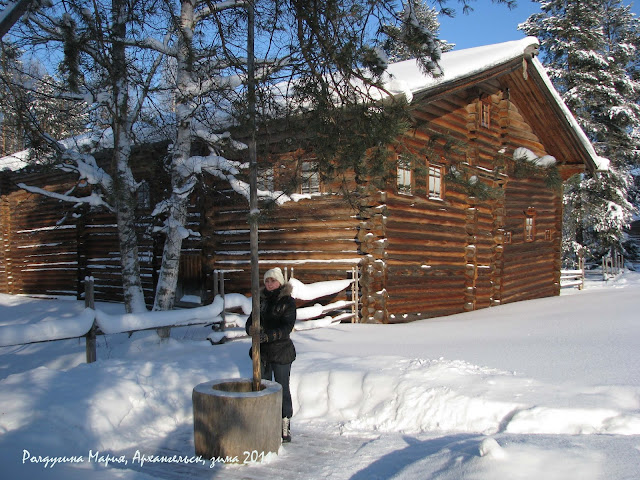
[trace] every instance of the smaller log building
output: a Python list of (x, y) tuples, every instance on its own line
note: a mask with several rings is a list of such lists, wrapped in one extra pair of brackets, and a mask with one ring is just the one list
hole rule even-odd
[[(305, 283), (350, 277), (358, 267), (361, 322), (397, 323), (469, 311), (511, 302), (559, 294), (562, 223), (562, 180), (587, 169), (597, 170), (599, 157), (551, 84), (536, 56), (538, 43), (534, 38), (445, 53), (441, 61), (445, 76), (434, 78), (421, 74), (414, 60), (389, 66), (389, 91), (410, 99), (413, 125), (392, 148), (398, 164), (393, 178), (383, 190), (366, 181), (352, 182), (353, 193), (348, 199), (320, 181), (313, 168), (314, 154), (293, 148), (286, 154), (260, 161), (270, 188), (278, 189), (293, 170), (303, 177), (298, 195), (282, 205), (264, 211), (259, 233), (261, 270), (280, 265)], [(84, 275), (93, 275), (97, 299), (119, 299), (119, 257), (114, 219), (107, 214), (90, 216), (58, 228), (60, 206), (55, 201), (12, 188), (17, 174), (22, 182), (63, 191), (78, 180), (63, 174), (49, 175), (5, 172), (0, 185), (0, 206), (3, 247), (0, 257), (0, 293), (81, 294)], [(194, 199), (190, 227), (202, 235), (184, 245), (179, 296), (193, 293), (207, 303), (212, 297), (214, 271), (224, 271), (227, 292), (250, 292), (248, 203), (228, 186), (217, 181)], [(151, 222), (144, 190), (140, 199), (140, 253), (146, 292), (151, 299), (161, 252), (161, 239), (142, 233)], [(144, 153), (137, 156), (141, 168), (161, 179)], [(534, 165), (533, 158), (551, 166)]]

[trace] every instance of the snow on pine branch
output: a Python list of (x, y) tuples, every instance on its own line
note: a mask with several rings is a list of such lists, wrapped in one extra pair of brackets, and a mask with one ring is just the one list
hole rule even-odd
[(224, 142), (229, 142), (234, 150), (245, 150), (249, 148), (246, 144), (232, 139), (231, 134), (229, 131), (220, 134), (212, 132), (204, 128), (198, 127), (200, 128), (194, 128), (193, 132), (195, 137), (199, 138), (211, 145), (215, 145)]
[(78, 197), (66, 194), (61, 194), (42, 189), (38, 187), (30, 186), (19, 182), (18, 187), (26, 191), (46, 196), (58, 200), (77, 204), (75, 205), (86, 204), (96, 207), (104, 207), (111, 211), (114, 211), (113, 207), (106, 202), (104, 200), (101, 195), (94, 192), (87, 196), (83, 197)]
[(58, 168), (66, 172), (76, 172), (81, 180), (85, 180), (90, 184), (95, 185), (99, 185), (106, 191), (110, 191), (113, 184), (113, 179), (105, 170), (98, 166), (93, 156), (89, 155), (84, 155), (74, 150), (66, 150), (63, 156), (73, 161), (73, 164), (62, 163)]
[[(196, 168), (200, 171), (204, 171), (221, 179), (226, 180), (235, 192), (245, 197), (249, 202), (250, 194), (250, 187), (249, 183), (236, 177), (240, 172), (242, 168), (246, 168), (246, 164), (229, 160), (216, 154), (212, 154), (206, 157), (192, 157), (192, 168)], [(291, 200), (291, 198), (280, 191), (259, 190), (257, 192), (258, 197), (271, 199), (280, 205)]]

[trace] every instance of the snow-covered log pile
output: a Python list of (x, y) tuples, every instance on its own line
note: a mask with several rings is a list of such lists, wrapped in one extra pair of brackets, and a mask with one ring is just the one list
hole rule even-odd
[[(106, 313), (98, 309), (87, 308), (79, 315), (69, 318), (55, 318), (47, 317), (36, 323), (0, 326), (0, 346), (16, 345), (82, 337), (87, 334), (95, 323), (102, 334), (112, 334), (167, 327), (223, 323), (222, 313), (226, 309), (241, 309), (243, 313), (226, 313), (224, 317), (225, 326), (228, 330), (214, 333), (212, 339), (216, 343), (225, 338), (244, 336), (244, 325), (251, 311), (251, 298), (241, 294), (231, 293), (222, 297), (218, 295), (210, 305), (189, 309), (165, 311), (154, 311), (116, 315)], [(339, 322), (351, 315), (342, 314), (332, 317), (328, 313), (351, 307), (352, 302), (340, 301), (324, 306), (318, 304), (296, 310), (298, 322), (296, 329), (300, 330), (319, 327)], [(319, 282), (306, 285), (296, 279), (289, 279), (293, 286), (293, 298), (310, 301), (338, 293), (350, 286), (353, 280), (343, 280)]]
[[(296, 314), (297, 322), (294, 330), (305, 330), (323, 327), (352, 318), (352, 313), (344, 309), (351, 309), (353, 302), (343, 300), (324, 305), (317, 303), (310, 306), (298, 308)], [(213, 343), (220, 343), (228, 339), (237, 338), (245, 336), (244, 326), (251, 312), (251, 298), (243, 295), (234, 294), (230, 296), (225, 294), (225, 309), (242, 308), (242, 314), (234, 313), (226, 313), (224, 319), (224, 330), (212, 333), (208, 338)], [(292, 297), (297, 300), (311, 301), (339, 293), (350, 286), (353, 280), (341, 280), (318, 282), (306, 284), (295, 278), (290, 278), (289, 283), (293, 286)], [(215, 323), (222, 324), (222, 317), (219, 317)], [(217, 296), (216, 301), (222, 297)]]

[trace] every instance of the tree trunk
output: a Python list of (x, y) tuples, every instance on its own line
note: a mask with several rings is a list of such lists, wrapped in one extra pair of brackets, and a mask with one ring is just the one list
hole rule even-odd
[[(170, 198), (170, 206), (166, 223), (166, 236), (161, 267), (153, 310), (168, 310), (173, 309), (178, 279), (182, 242), (188, 235), (185, 228), (187, 218), (188, 200), (193, 187), (188, 187), (189, 181), (195, 173), (188, 170), (188, 161), (191, 155), (191, 127), (192, 109), (188, 92), (191, 80), (192, 67), (191, 62), (193, 48), (192, 43), (194, 23), (194, 0), (182, 0), (181, 5), (181, 30), (178, 36), (177, 82), (175, 104), (177, 127), (176, 138), (172, 153), (172, 192)], [(161, 338), (167, 338), (171, 332), (169, 328), (158, 329), (158, 333)]]
[[(113, 201), (116, 211), (122, 271), (124, 300), (126, 312), (140, 312), (146, 309), (140, 274), (137, 237), (135, 227), (135, 181), (129, 166), (132, 141), (130, 137), (131, 127), (129, 117), (127, 67), (125, 44), (114, 39), (112, 50), (113, 69), (112, 70), (114, 109), (113, 121), (114, 147), (113, 161), (114, 165), (114, 182)], [(123, 0), (113, 0), (112, 6), (113, 20), (113, 34), (115, 39), (126, 37), (127, 2)]]

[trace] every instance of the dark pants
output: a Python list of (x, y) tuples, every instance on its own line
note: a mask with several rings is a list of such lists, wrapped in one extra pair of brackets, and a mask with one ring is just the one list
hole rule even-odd
[(292, 418), (293, 413), (292, 402), (289, 384), (290, 378), (291, 363), (287, 364), (279, 364), (262, 362), (262, 379), (269, 380), (274, 380), (282, 386), (282, 417)]

